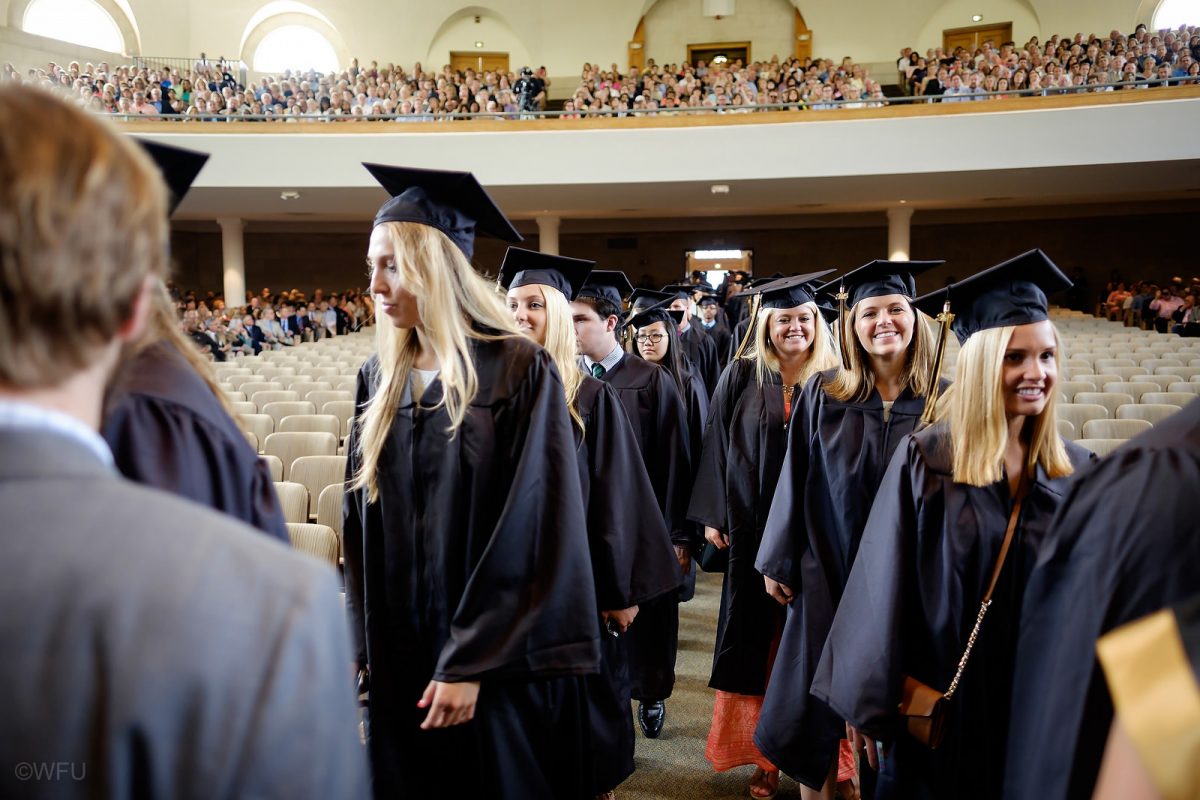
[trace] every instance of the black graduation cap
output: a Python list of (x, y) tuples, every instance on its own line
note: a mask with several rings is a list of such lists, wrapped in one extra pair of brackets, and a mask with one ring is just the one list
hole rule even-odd
[(839, 316), (839, 311), (836, 299), (833, 295), (827, 292), (822, 292), (817, 295), (815, 299), (818, 309), (825, 320), (828, 324), (833, 325), (837, 320)]
[(672, 324), (678, 326), (682, 321), (684, 314), (683, 310), (673, 310), (668, 308), (667, 303), (660, 303), (647, 309), (632, 314), (625, 320), (624, 325), (638, 330), (656, 322), (662, 322), (668, 326)]
[(911, 299), (917, 297), (915, 276), (944, 263), (944, 260), (920, 261), (899, 261), (875, 260), (853, 270), (822, 286), (820, 290), (844, 288), (848, 293), (846, 308), (851, 308), (863, 299), (895, 294), (899, 294)]
[(710, 291), (711, 292), (704, 292), (697, 302), (698, 306), (711, 305), (718, 305), (718, 301), (715, 295), (715, 293)]
[(509, 246), (502, 263), (498, 280), (505, 289), (534, 284), (550, 286), (559, 290), (569, 301), (574, 300), (590, 274), (596, 262), (545, 253)]
[(813, 302), (816, 294), (815, 281), (832, 273), (833, 269), (782, 278), (762, 283), (742, 292), (743, 296), (753, 296), (757, 294), (762, 296), (761, 307), (781, 309), (791, 308), (809, 302)]
[(752, 287), (758, 286), (785, 277), (782, 273), (776, 271), (773, 275), (749, 279), (746, 283), (747, 286)]
[(363, 165), (392, 197), (379, 208), (372, 225), (388, 222), (413, 222), (434, 227), (449, 237), (469, 259), (473, 254), (474, 239), (477, 233), (487, 234), (504, 241), (515, 243), (524, 241), (471, 172), (435, 170), (364, 163)]
[(662, 288), (662, 292), (670, 295), (672, 300), (679, 299), (691, 300), (692, 296), (698, 289), (694, 284), (670, 284)]
[(672, 295), (662, 292), (650, 289), (638, 288), (633, 291), (629, 298), (632, 310), (643, 310), (657, 304), (669, 301), (673, 299)]
[(622, 298), (633, 292), (632, 285), (624, 273), (617, 270), (593, 270), (578, 294), (578, 297), (595, 297), (607, 299), (620, 309), (622, 303)]
[(210, 156), (204, 153), (162, 144), (139, 138), (138, 142), (157, 165), (168, 188), (168, 216), (172, 216)]
[(1026, 324), (1049, 319), (1047, 295), (1070, 288), (1073, 284), (1042, 250), (1034, 249), (978, 273), (964, 280), (918, 298), (913, 305), (931, 316), (941, 311), (948, 298), (954, 318), (951, 326), (960, 343), (979, 331), (993, 328)]

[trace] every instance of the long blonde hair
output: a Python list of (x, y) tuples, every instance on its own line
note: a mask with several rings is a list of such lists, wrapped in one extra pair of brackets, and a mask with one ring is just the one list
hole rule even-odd
[[(810, 301), (799, 306), (810, 312), (814, 320), (814, 336), (798, 382), (802, 387), (812, 375), (836, 366), (839, 359), (832, 343), (832, 335), (816, 304)], [(760, 308), (754, 323), (753, 349), (742, 357), (754, 359), (757, 380), (760, 386), (764, 385), (771, 374), (780, 375), (781, 363), (770, 339), (770, 325), (773, 317), (780, 309)]]
[[(853, 306), (840, 322), (839, 336), (847, 344), (842, 350), (846, 355), (847, 363), (840, 365), (837, 374), (822, 387), (830, 397), (841, 402), (865, 402), (875, 389), (875, 378), (869, 355), (858, 338), (855, 328), (855, 322), (862, 300)], [(901, 376), (901, 388), (909, 388), (916, 397), (928, 397), (937, 380), (932, 374), (936, 342), (932, 331), (923, 313), (918, 311), (906, 297), (905, 303), (914, 316), (913, 333), (907, 351), (906, 364)]]
[[(447, 236), (431, 226), (409, 222), (383, 222), (393, 245), (396, 268), (404, 287), (415, 296), (424, 345), (431, 349), (439, 362), (443, 396), (438, 406), (444, 406), (450, 420), (449, 433), (455, 436), (478, 389), (478, 378), (471, 356), (471, 340), (494, 340), (520, 335), (512, 319), (489, 283), (475, 272), (464, 254)], [(422, 345), (416, 329), (397, 328), (386, 320), (377, 320), (378, 367), (375, 392), (362, 409), (356, 436), (359, 464), (350, 488), (366, 490), (371, 503), (378, 500), (377, 471), (382, 450)]]
[(537, 283), (544, 302), (546, 318), (544, 348), (552, 358), (563, 382), (567, 407), (573, 420), (580, 430), (584, 429), (583, 419), (578, 410), (577, 396), (584, 377), (576, 362), (577, 344), (572, 314), (569, 302), (561, 291), (554, 287)]
[[(1008, 432), (1002, 374), (1004, 358), (1015, 327), (1010, 326), (984, 330), (971, 336), (962, 347), (958, 357), (956, 378), (938, 409), (938, 420), (948, 419), (954, 481), (977, 487), (988, 486), (1002, 479)], [(1052, 388), (1042, 412), (1026, 422), (1030, 440), (1026, 470), (1039, 463), (1050, 478), (1072, 475), (1073, 467), (1057, 430), (1056, 404), (1058, 391)], [(1056, 349), (1055, 362), (1061, 357)]]

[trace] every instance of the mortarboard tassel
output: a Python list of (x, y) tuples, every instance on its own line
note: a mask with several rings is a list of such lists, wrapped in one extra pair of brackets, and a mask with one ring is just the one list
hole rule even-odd
[(841, 360), (843, 369), (849, 369), (850, 362), (848, 348), (846, 340), (844, 323), (847, 316), (847, 311), (846, 302), (849, 296), (844, 284), (840, 284), (838, 292), (835, 296), (838, 302), (838, 341)]
[(734, 360), (741, 359), (750, 342), (753, 340), (755, 330), (758, 324), (758, 313), (761, 307), (762, 299), (762, 294), (756, 294), (751, 299), (750, 323), (747, 328), (747, 331), (736, 352)]
[(939, 332), (932, 373), (931, 387), (921, 419), (922, 426), (927, 426), (932, 424), (935, 418), (939, 392), (940, 379), (948, 337), (955, 316), (950, 310), (950, 301), (948, 295), (943, 307), (936, 319), (939, 324)]

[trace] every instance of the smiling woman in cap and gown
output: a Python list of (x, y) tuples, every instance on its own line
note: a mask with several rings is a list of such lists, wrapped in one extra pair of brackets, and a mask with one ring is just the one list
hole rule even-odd
[(602, 798), (634, 772), (634, 743), (628, 658), (621, 636), (636, 622), (639, 605), (676, 590), (679, 582), (677, 561), (662, 516), (645, 511), (656, 507), (656, 500), (632, 430), (616, 391), (608, 384), (577, 369), (576, 342), (570, 305), (593, 268), (594, 262), (509, 247), (502, 264), (498, 282), (507, 290), (507, 305), (520, 330), (548, 351), (563, 377), (566, 399), (573, 421), (580, 477), (587, 514), (587, 526), (601, 633), (601, 672), (587, 680), (593, 763), (593, 794)]
[(471, 269), (469, 260), (477, 231), (515, 242), (519, 237), (471, 174), (366, 165), (392, 196), (375, 217), (367, 257), (380, 320), (378, 350), (360, 370), (348, 462), (344, 532), (347, 602), (360, 665), (369, 676), (369, 745), (378, 797), (493, 796), (508, 798), (566, 798), (592, 796), (585, 676), (598, 670), (599, 656), (596, 602), (573, 434), (561, 380), (549, 354), (520, 334), (493, 288)]
[(772, 678), (766, 693), (755, 742), (766, 757), (805, 786), (802, 795), (831, 797), (835, 783), (853, 778), (853, 759), (837, 757), (844, 734), (843, 720), (808, 694), (812, 676), (851, 567), (874, 493), (901, 438), (915, 429), (936, 379), (932, 375), (933, 337), (924, 319), (911, 304), (916, 295), (914, 276), (943, 262), (873, 261), (831, 282), (843, 294), (839, 336), (843, 365), (812, 377), (800, 394), (789, 431), (788, 448), (755, 564), (773, 598), (790, 606)]
[[(1090, 452), (1059, 437), (1055, 413), (1059, 351), (1058, 334), (1049, 319), (1046, 295), (1070, 287), (1070, 282), (1040, 250), (1033, 250), (918, 300), (917, 307), (932, 312), (947, 307), (961, 348), (955, 382), (936, 406), (933, 425), (903, 439), (877, 493), (812, 686), (812, 693), (853, 726), (870, 762), (878, 763), (875, 739), (884, 743), (877, 798), (1000, 798), (1021, 600), (1029, 575), (1074, 471), (1092, 459)], [(915, 683), (947, 695), (944, 740), (931, 746), (908, 733), (898, 708)]]
[[(197, 353), (194, 342), (183, 336), (165, 287), (158, 285), (145, 335), (128, 349), (110, 384), (101, 433), (113, 452), (114, 462), (122, 474), (135, 482), (175, 494), (234, 517), (285, 543), (289, 541), (285, 519), (267, 465), (259, 458), (232, 417), (232, 411), (217, 386), (207, 362)], [(173, 212), (208, 159), (208, 155), (146, 141), (140, 142), (159, 167), (168, 188), (169, 211)]]
[(813, 301), (811, 283), (829, 271), (784, 278), (748, 291), (761, 294), (752, 348), (726, 368), (715, 393), (689, 509), (689, 518), (704, 526), (708, 546), (725, 554), (724, 577), (710, 685), (717, 693), (705, 756), (718, 772), (749, 764), (757, 766), (750, 788), (752, 797), (770, 797), (778, 787), (778, 770), (751, 742), (786, 612), (767, 593), (754, 563), (787, 445), (787, 432), (795, 397), (809, 376), (836, 365), (837, 356), (831, 333)]

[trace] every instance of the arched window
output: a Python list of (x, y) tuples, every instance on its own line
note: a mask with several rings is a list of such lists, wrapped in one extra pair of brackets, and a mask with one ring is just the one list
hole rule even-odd
[(125, 43), (119, 27), (110, 14), (93, 0), (33, 0), (25, 11), (21, 28), (29, 33), (113, 53), (125, 53)]
[(1200, 0), (1163, 0), (1154, 13), (1151, 27), (1156, 30), (1167, 28), (1177, 29), (1181, 24), (1200, 25)]
[(305, 71), (314, 70), (320, 73), (336, 72), (340, 68), (338, 56), (333, 46), (326, 37), (314, 29), (301, 25), (288, 25), (273, 29), (263, 37), (254, 51), (251, 68), (256, 72), (267, 73), (279, 73), (289, 69)]

